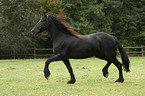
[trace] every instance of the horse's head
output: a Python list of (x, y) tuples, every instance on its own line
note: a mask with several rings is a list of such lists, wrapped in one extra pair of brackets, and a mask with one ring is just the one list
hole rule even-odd
[(42, 32), (48, 28), (50, 24), (50, 22), (48, 20), (48, 16), (44, 13), (37, 24), (35, 25), (31, 31), (33, 34), (33, 35), (37, 35), (37, 34)]

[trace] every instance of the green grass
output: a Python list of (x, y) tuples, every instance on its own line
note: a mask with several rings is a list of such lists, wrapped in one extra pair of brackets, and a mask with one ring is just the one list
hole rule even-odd
[(107, 79), (103, 77), (102, 72), (102, 68), (105, 66), (106, 62), (102, 60), (94, 58), (73, 60), (70, 60), (74, 71), (75, 76), (77, 80), (75, 84), (69, 85), (65, 83), (70, 79), (69, 74), (65, 66), (61, 61), (52, 63), (50, 65), (51, 76), (50, 76), (49, 80), (45, 80), (44, 76), (43, 75), (43, 70), (44, 64), (46, 59), (40, 59), (8, 60), (0, 60), (0, 96), (53, 96), (105, 96), (144, 96), (145, 94), (145, 57), (130, 57), (131, 65), (130, 70), (131, 68), (131, 72), (128, 73), (124, 72), (125, 83), (115, 83), (115, 80), (118, 79), (118, 71), (116, 67), (112, 64), (109, 69), (110, 74), (108, 78)]

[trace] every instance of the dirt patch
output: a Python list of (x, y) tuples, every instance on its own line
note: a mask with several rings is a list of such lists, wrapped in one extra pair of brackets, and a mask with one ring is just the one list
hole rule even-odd
[(11, 68), (7, 68), (7, 70), (21, 70), (19, 68), (15, 68), (9, 67)]

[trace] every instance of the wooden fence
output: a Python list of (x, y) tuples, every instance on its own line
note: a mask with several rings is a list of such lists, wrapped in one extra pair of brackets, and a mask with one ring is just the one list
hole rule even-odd
[[(45, 56), (52, 56), (53, 54), (53, 49), (51, 48), (19, 48), (21, 49), (17, 49), (21, 51), (19, 52), (20, 51), (16, 52), (15, 51), (6, 53), (0, 52), (0, 59), (3, 58), (1, 59), (6, 58), (13, 58), (14, 59), (22, 57), (27, 57), (34, 58), (35, 60), (36, 57)], [(17, 50), (16, 48), (15, 50)]]
[[(53, 49), (51, 48), (34, 48), (34, 58), (36, 58), (38, 56), (52, 56), (53, 54), (52, 50), (53, 52)], [(37, 54), (37, 51), (50, 51), (50, 53), (44, 53), (46, 54), (42, 53), (44, 54), (40, 53), (42, 54)]]
[[(7, 58), (15, 58), (13, 59), (18, 58), (21, 56), (29, 57), (30, 56), (32, 58), (36, 58), (42, 56), (40, 57), (44, 56), (45, 56), (45, 57), (54, 55), (52, 51), (54, 50), (51, 48), (21, 48), (21, 50), (26, 50), (23, 52), (21, 51), (16, 53), (15, 51), (8, 53), (4, 53), (0, 52), (0, 59), (3, 59), (4, 57)], [(139, 55), (144, 56), (145, 52), (145, 46), (141, 45), (142, 46), (134, 47), (124, 47), (126, 50), (128, 54), (141, 54)], [(119, 52), (118, 50), (117, 52)]]
[[(145, 52), (144, 48), (145, 46), (142, 45), (139, 47), (140, 46), (136, 47), (124, 47), (126, 50), (128, 54), (133, 53), (140, 53), (142, 57), (143, 55), (144, 57), (144, 52)], [(137, 49), (133, 51), (127, 51), (130, 49)], [(137, 50), (138, 49), (140, 50)]]

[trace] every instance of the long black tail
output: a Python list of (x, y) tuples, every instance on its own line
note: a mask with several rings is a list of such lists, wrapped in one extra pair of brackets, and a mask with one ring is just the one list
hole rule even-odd
[(120, 53), (121, 53), (121, 57), (123, 65), (125, 71), (128, 72), (130, 71), (129, 66), (130, 61), (129, 60), (128, 56), (125, 50), (121, 44), (117, 39), (116, 37), (115, 40), (115, 41)]

